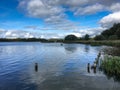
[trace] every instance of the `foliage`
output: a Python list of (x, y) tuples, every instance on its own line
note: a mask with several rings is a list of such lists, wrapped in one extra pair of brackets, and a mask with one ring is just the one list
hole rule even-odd
[(102, 35), (96, 35), (94, 38), (94, 40), (105, 40), (105, 37)]
[(67, 35), (64, 40), (67, 41), (75, 41), (79, 39), (74, 35)]
[(90, 38), (91, 37), (87, 34), (84, 36), (84, 40), (89, 40)]
[(116, 79), (119, 80), (120, 80), (120, 57), (114, 56), (115, 57), (111, 56), (112, 57), (106, 56), (104, 60), (102, 62), (101, 66), (103, 70), (108, 77), (114, 77), (115, 81)]
[[(116, 24), (113, 25), (113, 27), (111, 27), (110, 29), (108, 29), (102, 32), (101, 35), (103, 35), (106, 39), (112, 39), (113, 40), (113, 39), (120, 39), (120, 23)], [(115, 37), (113, 37), (113, 35), (115, 35)], [(112, 36), (112, 37), (111, 36)], [(117, 38), (116, 37), (117, 37)]]
[(119, 27), (115, 33), (116, 36), (117, 34), (119, 40), (120, 38), (120, 29)]
[(111, 35), (109, 38), (109, 40), (117, 40), (118, 38), (118, 36), (116, 35)]
[(23, 41), (28, 42), (32, 42), (35, 41), (33, 42), (38, 41), (43, 42), (47, 42), (49, 40), (38, 38), (20, 38), (10, 39), (4, 38), (0, 38), (0, 42), (19, 42), (17, 41), (22, 42)]

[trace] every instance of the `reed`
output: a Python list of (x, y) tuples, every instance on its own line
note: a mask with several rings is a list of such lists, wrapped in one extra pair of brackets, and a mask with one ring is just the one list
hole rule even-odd
[(116, 80), (120, 80), (120, 57), (116, 56), (109, 56), (111, 57), (107, 56), (106, 56), (102, 62), (101, 66), (103, 71), (106, 72), (104, 73), (108, 75), (106, 76), (112, 77)]

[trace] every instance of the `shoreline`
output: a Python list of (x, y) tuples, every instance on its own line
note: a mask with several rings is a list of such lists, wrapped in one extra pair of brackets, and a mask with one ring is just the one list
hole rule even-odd
[(98, 46), (102, 45), (111, 46), (120, 47), (120, 40), (104, 40), (100, 41), (90, 40), (86, 41), (84, 40), (70, 41), (56, 40), (57, 41), (53, 40), (54, 41), (50, 40), (52, 41), (46, 40), (45, 41), (43, 40), (44, 41), (38, 40), (2, 40), (4, 41), (0, 41), (1, 42), (35, 42), (48, 43), (61, 43), (74, 44), (74, 43), (77, 44), (88, 44), (92, 46)]

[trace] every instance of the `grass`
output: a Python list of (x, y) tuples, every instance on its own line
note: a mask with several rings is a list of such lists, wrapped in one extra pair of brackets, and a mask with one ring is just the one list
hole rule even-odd
[(90, 40), (85, 41), (87, 40), (77, 40), (75, 41), (62, 41), (65, 43), (78, 43), (85, 44), (89, 44), (93, 46), (104, 45), (111, 46), (115, 46), (120, 47), (120, 40), (104, 40), (100, 41)]
[(115, 56), (111, 56), (111, 57), (106, 56), (104, 60), (102, 62), (101, 67), (102, 69), (108, 77), (112, 77), (116, 80), (120, 81), (120, 57)]

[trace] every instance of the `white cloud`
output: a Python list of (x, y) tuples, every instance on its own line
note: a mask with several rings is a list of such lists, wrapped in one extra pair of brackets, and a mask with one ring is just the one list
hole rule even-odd
[(100, 20), (100, 25), (101, 23), (102, 27), (107, 27), (107, 28), (111, 27), (114, 23), (120, 23), (120, 10), (119, 12), (115, 12), (104, 17)]
[(79, 30), (73, 31), (68, 32), (70, 33), (66, 32), (62, 32), (60, 33), (54, 32), (44, 33), (46, 32), (40, 33), (23, 31), (17, 30), (0, 30), (0, 38), (34, 38), (32, 37), (39, 38), (44, 38), (48, 39), (53, 38), (64, 38), (66, 35), (73, 34), (79, 37), (81, 37), (85, 35), (86, 34), (88, 34), (93, 37), (94, 36), (101, 33), (101, 32), (106, 29), (100, 27), (98, 28), (94, 28), (84, 29), (77, 31)]
[(45, 17), (47, 18), (53, 16), (57, 16), (61, 14), (65, 14), (65, 12), (70, 10), (70, 11), (74, 13), (74, 14), (77, 13), (81, 15), (82, 11), (84, 15), (85, 14), (93, 14), (102, 10), (110, 10), (114, 11), (119, 10), (120, 5), (120, 1), (118, 0), (20, 0), (19, 7), (24, 9), (27, 13), (29, 15), (35, 17), (41, 18), (45, 18)]
[(99, 11), (102, 11), (104, 8), (104, 6), (100, 4), (95, 4), (90, 6), (89, 6), (77, 9), (77, 11), (73, 14), (78, 15), (82, 15), (93, 14)]
[(41, 18), (51, 17), (52, 16), (60, 14), (63, 10), (63, 8), (57, 6), (53, 6), (49, 3), (47, 2), (49, 1), (43, 0), (25, 0), (27, 1), (24, 0), (20, 2), (19, 7), (24, 7), (24, 8), (29, 16)]
[(64, 0), (63, 3), (65, 5), (72, 7), (81, 6), (82, 4), (82, 6), (87, 4), (89, 1), (90, 0)]
[(116, 12), (120, 11), (120, 3), (114, 3), (116, 4), (112, 4), (109, 9), (114, 12)]
[(82, 37), (86, 34), (90, 35), (92, 37), (96, 36), (94, 35), (99, 35), (104, 29), (105, 31), (105, 28), (99, 27), (95, 28), (90, 28), (82, 30), (76, 31), (75, 32), (75, 33), (79, 33), (80, 35), (80, 37)]
[(31, 38), (35, 37), (34, 34), (33, 32), (33, 34), (29, 32), (16, 30), (2, 30), (2, 32), (0, 28), (0, 38)]
[[(89, 15), (94, 14), (98, 12), (105, 11), (118, 12), (120, 7), (120, 3), (119, 0), (19, 0), (19, 8), (21, 8), (24, 12), (27, 15), (36, 18), (41, 18), (45, 23), (45, 25), (50, 26), (48, 27), (52, 30), (75, 30), (79, 28), (77, 24), (76, 23), (69, 20), (68, 19), (68, 14), (65, 13), (68, 11), (69, 11), (73, 13), (73, 14), (78, 16), (81, 15)], [(102, 18), (101, 23), (105, 23), (109, 22), (111, 23), (113, 21), (106, 21), (103, 19)], [(108, 16), (104, 17), (105, 18)], [(117, 21), (116, 19), (115, 21)], [(104, 26), (106, 26), (105, 24)]]

